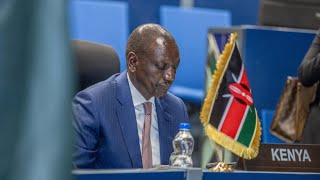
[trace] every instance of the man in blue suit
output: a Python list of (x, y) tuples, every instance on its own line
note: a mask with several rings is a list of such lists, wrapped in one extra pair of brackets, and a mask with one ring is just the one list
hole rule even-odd
[(148, 168), (159, 165), (168, 165), (171, 153), (173, 152), (172, 141), (178, 131), (179, 122), (180, 123), (189, 121), (186, 108), (182, 100), (172, 94), (167, 92), (175, 78), (175, 74), (180, 62), (179, 52), (177, 44), (171, 34), (161, 26), (156, 24), (145, 24), (135, 29), (130, 36), (127, 43), (126, 52), (127, 70), (119, 74), (116, 74), (106, 80), (96, 84), (78, 93), (75, 97), (73, 103), (73, 112), (75, 118), (73, 122), (76, 137), (75, 148), (73, 155), (73, 162), (79, 168), (85, 168), (89, 169), (96, 168)]

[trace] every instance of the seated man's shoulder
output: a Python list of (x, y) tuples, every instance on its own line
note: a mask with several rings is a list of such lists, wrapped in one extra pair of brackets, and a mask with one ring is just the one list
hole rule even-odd
[(75, 96), (83, 94), (97, 95), (108, 94), (114, 91), (112, 87), (116, 84), (116, 82), (115, 80), (118, 75), (119, 74), (116, 74), (105, 80), (92, 85), (83, 90), (76, 94), (78, 95)]

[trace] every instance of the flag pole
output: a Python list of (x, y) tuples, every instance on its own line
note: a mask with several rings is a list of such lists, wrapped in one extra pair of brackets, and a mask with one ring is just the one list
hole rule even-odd
[(225, 148), (222, 146), (213, 141), (211, 141), (215, 147), (215, 153), (217, 158), (217, 162), (213, 164), (213, 165), (209, 170), (217, 172), (231, 172), (235, 170), (229, 166), (229, 164), (225, 162)]
[(220, 145), (216, 143), (215, 144), (216, 149), (217, 161), (220, 162), (225, 162), (225, 154), (224, 151), (225, 153), (224, 147), (223, 147)]

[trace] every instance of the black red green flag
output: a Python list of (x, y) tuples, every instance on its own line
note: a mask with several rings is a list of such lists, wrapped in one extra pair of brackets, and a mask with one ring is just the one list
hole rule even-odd
[(237, 33), (232, 33), (229, 38), (229, 42), (227, 43), (221, 56), (217, 63), (215, 71), (212, 78), (212, 82), (205, 100), (200, 117), (205, 129), (206, 133), (213, 141), (241, 157), (248, 159), (256, 158), (259, 150), (261, 131), (261, 126), (253, 100), (248, 78), (236, 44)]

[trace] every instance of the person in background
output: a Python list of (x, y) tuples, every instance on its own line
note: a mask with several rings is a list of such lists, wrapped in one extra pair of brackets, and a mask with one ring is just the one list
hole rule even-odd
[(126, 71), (115, 75), (80, 92), (75, 96), (72, 104), (74, 117), (73, 125), (75, 132), (76, 139), (74, 147), (73, 162), (77, 168), (93, 169), (120, 168), (150, 168), (159, 165), (165, 165), (169, 164), (169, 158), (173, 150), (172, 141), (179, 129), (179, 124), (185, 122), (189, 121), (186, 108), (182, 100), (167, 91), (175, 79), (175, 75), (180, 62), (179, 51), (175, 40), (169, 32), (161, 26), (157, 24), (146, 24), (138, 27), (133, 31), (128, 40), (126, 48)]
[[(316, 36), (313, 41), (300, 66), (298, 76), (301, 82), (305, 86), (311, 86), (320, 81), (320, 76), (320, 29), (319, 29)], [(305, 128), (302, 135), (302, 143), (311, 144), (320, 144), (320, 133), (319, 129), (320, 125), (320, 89), (318, 85), (314, 101), (310, 105), (310, 110), (306, 124)]]

